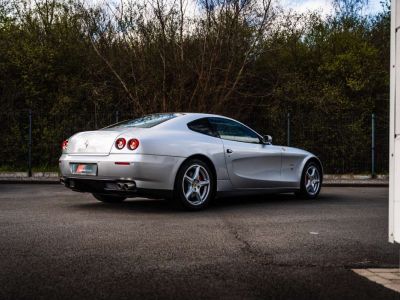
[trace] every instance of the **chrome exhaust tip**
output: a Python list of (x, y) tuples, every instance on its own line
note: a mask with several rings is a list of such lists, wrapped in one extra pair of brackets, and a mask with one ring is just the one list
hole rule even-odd
[(131, 182), (123, 183), (125, 182), (118, 182), (117, 184), (117, 188), (120, 190), (125, 191), (134, 190), (136, 188), (136, 184)]
[(126, 190), (131, 190), (136, 188), (136, 187), (135, 183), (125, 183), (125, 185), (124, 185)]

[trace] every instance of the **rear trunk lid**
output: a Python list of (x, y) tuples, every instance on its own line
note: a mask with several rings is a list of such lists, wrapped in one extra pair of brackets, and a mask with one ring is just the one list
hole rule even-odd
[(127, 129), (123, 130), (119, 129), (120, 130), (102, 130), (81, 132), (74, 135), (68, 141), (68, 146), (67, 153), (72, 155), (76, 154), (77, 155), (83, 154), (88, 155), (108, 155), (113, 147), (115, 140)]

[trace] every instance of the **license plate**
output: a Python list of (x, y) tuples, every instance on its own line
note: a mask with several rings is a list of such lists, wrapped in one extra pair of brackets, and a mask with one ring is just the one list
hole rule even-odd
[(97, 174), (97, 164), (76, 163), (75, 163), (71, 163), (70, 165), (72, 174), (85, 175), (91, 175), (96, 176)]

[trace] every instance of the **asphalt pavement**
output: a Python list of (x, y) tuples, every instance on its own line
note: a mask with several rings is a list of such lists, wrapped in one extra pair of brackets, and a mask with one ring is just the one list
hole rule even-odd
[(72, 192), (60, 185), (0, 184), (0, 299), (261, 299), (400, 299), (400, 295), (352, 272), (351, 268), (399, 267), (399, 246), (388, 243), (388, 189), (383, 187), (324, 187), (319, 200), (300, 200), (291, 195), (276, 195), (219, 199), (205, 211), (191, 212), (178, 211), (164, 200), (132, 199), (117, 205), (100, 203), (90, 195)]

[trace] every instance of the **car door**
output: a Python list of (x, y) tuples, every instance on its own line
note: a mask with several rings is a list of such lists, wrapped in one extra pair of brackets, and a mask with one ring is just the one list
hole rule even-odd
[(208, 120), (213, 125), (223, 142), (226, 164), (230, 180), (234, 188), (241, 189), (254, 189), (273, 188), (281, 186), (281, 175), (282, 153), (281, 147), (262, 143), (259, 135), (249, 128), (238, 122), (230, 119), (214, 117)]

